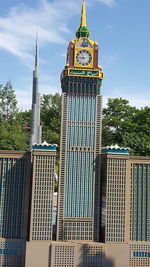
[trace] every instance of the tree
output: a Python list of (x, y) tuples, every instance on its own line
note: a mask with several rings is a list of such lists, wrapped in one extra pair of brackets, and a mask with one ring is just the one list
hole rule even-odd
[(113, 98), (109, 98), (108, 101), (107, 108), (104, 108), (103, 113), (104, 118), (103, 121), (103, 139), (104, 145), (106, 145), (111, 142), (111, 144), (116, 144), (117, 142), (119, 146), (122, 143), (123, 139), (123, 133), (126, 132), (132, 132), (133, 130), (136, 126), (136, 121), (135, 124), (132, 120), (133, 116), (135, 115), (137, 110), (136, 108), (129, 105), (129, 101), (126, 100), (121, 98), (120, 99), (116, 98), (112, 99)]
[(131, 149), (130, 153), (133, 155), (146, 156), (150, 156), (150, 138), (141, 132), (137, 133), (138, 132), (134, 132), (130, 133), (124, 133), (123, 138), (123, 140), (122, 145)]
[(17, 107), (17, 102), (15, 93), (12, 86), (11, 82), (7, 82), (5, 86), (0, 85), (0, 138), (0, 149), (5, 150), (27, 150), (29, 149), (28, 145), (29, 143), (29, 134), (26, 130), (26, 126), (29, 122), (29, 111), (27, 112), (21, 112)]
[(137, 111), (133, 119), (133, 122), (136, 123), (136, 132), (141, 132), (147, 136), (149, 136), (150, 138), (150, 107), (145, 107), (138, 110)]
[(0, 149), (5, 150), (28, 150), (28, 133), (23, 128), (23, 126), (20, 122), (16, 120), (12, 120), (9, 124), (9, 122), (0, 122), (0, 130), (1, 128), (0, 135)]
[(42, 140), (46, 140), (49, 143), (58, 145), (57, 152), (57, 156), (56, 161), (57, 167), (59, 164), (59, 152), (60, 132), (60, 119), (61, 115), (60, 106), (60, 101), (61, 99), (59, 94), (57, 93), (53, 95), (51, 94), (44, 95), (42, 96), (41, 107), (41, 114), (42, 134)]
[[(111, 145), (116, 143), (121, 146), (130, 147), (131, 149), (131, 154), (147, 156), (150, 156), (150, 107), (145, 107), (141, 109), (138, 109), (129, 105), (129, 101), (121, 98), (116, 98), (112, 99), (109, 97), (107, 107), (103, 111), (103, 146)], [(31, 123), (31, 110), (27, 111), (19, 111), (17, 107), (17, 102), (15, 94), (10, 82), (7, 82), (5, 86), (0, 85), (0, 149), (17, 150), (29, 150), (29, 139)], [(45, 140), (50, 143), (59, 145), (60, 139), (60, 119), (61, 115), (60, 106), (60, 96), (57, 92), (55, 95), (49, 94), (42, 96), (41, 107), (41, 124), (43, 129), (42, 132), (42, 140)], [(59, 161), (59, 147), (57, 150), (57, 165)]]
[(16, 116), (16, 118), (19, 122), (20, 120), (20, 123), (23, 123), (25, 127), (26, 126), (31, 127), (31, 110), (27, 110), (23, 111), (19, 111)]
[(42, 139), (52, 143), (53, 142), (57, 144), (59, 144), (60, 132), (60, 96), (57, 92), (55, 95), (50, 94), (46, 95), (43, 95), (41, 103), (41, 122), (43, 130), (43, 134)]
[(103, 111), (104, 120), (103, 121), (103, 146), (111, 145), (116, 143), (121, 146), (131, 147), (131, 154), (141, 155), (148, 156), (150, 155), (150, 108), (146, 107), (141, 109), (137, 109), (134, 107), (130, 106), (128, 101), (122, 98), (118, 99), (118, 98), (113, 99), (109, 98), (108, 101), (108, 106)]
[(3, 121), (9, 121), (14, 119), (15, 118), (18, 111), (17, 106), (17, 102), (15, 93), (12, 87), (12, 85), (10, 81), (8, 82), (7, 82), (5, 86), (0, 85), (0, 120)]
[(136, 126), (132, 132), (128, 133), (125, 134), (123, 138), (123, 143), (129, 142), (128, 143), (129, 145), (132, 149), (133, 153), (135, 153), (142, 156), (150, 156), (150, 108), (148, 107), (144, 107), (137, 111), (135, 115), (132, 120), (135, 125), (136, 123)]

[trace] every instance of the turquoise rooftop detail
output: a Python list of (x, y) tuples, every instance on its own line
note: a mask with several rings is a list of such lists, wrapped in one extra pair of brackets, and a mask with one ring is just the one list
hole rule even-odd
[(52, 151), (56, 151), (57, 149), (57, 145), (55, 144), (51, 145), (53, 144), (48, 144), (48, 143), (44, 141), (42, 144), (34, 144), (32, 148), (34, 149), (32, 150), (41, 150)]
[(130, 149), (131, 148), (119, 147), (116, 143), (116, 145), (109, 146), (102, 148), (102, 153), (106, 153), (111, 154), (109, 153), (114, 154), (127, 154), (128, 156)]

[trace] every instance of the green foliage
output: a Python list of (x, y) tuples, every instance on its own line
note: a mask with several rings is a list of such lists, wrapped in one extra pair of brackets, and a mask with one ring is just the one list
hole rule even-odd
[(28, 139), (28, 135), (26, 131), (24, 131), (22, 125), (16, 120), (14, 120), (9, 123), (7, 122), (1, 122), (0, 125), (0, 130), (1, 128), (0, 135), (0, 149), (5, 150), (28, 150), (28, 142), (27, 144)]
[(27, 111), (20, 111), (18, 112), (16, 117), (18, 121), (24, 125), (25, 126), (31, 127), (31, 110)]
[(131, 117), (132, 115), (133, 117), (136, 112), (136, 108), (130, 106), (128, 101), (124, 99), (120, 98), (120, 99), (117, 98), (113, 99), (109, 98), (108, 101), (108, 107), (103, 109), (104, 121), (103, 119), (104, 131), (103, 136), (104, 140), (104, 144), (108, 143), (108, 141), (114, 144), (118, 143), (118, 145), (122, 143), (122, 132), (127, 131), (132, 131), (134, 127), (134, 125), (131, 121)]
[(60, 133), (60, 96), (57, 92), (55, 95), (50, 95), (52, 94), (47, 95), (43, 95), (41, 103), (41, 118), (42, 130), (43, 134), (42, 135), (42, 139), (47, 141), (49, 143), (54, 143), (58, 145), (59, 145)]
[(123, 146), (131, 148), (131, 151), (130, 151), (132, 155), (146, 156), (150, 156), (150, 138), (142, 133), (132, 132), (134, 133), (124, 133), (123, 138), (122, 146), (123, 144)]
[(15, 118), (17, 113), (18, 113), (17, 104), (17, 102), (14, 90), (13, 90), (11, 82), (7, 82), (5, 86), (0, 85), (0, 120), (3, 121), (9, 121)]
[[(150, 107), (145, 107), (140, 109), (130, 106), (128, 101), (122, 98), (118, 99), (118, 98), (113, 99), (109, 98), (107, 106), (103, 111), (103, 146), (111, 145), (116, 143), (121, 146), (130, 147), (131, 149), (131, 154), (147, 156), (150, 156)], [(17, 100), (14, 91), (10, 82), (7, 82), (5, 86), (0, 85), (0, 149), (7, 150), (29, 150), (29, 141), (31, 122), (31, 111), (19, 111), (17, 107)], [(59, 147), (60, 137), (60, 119), (61, 115), (60, 106), (60, 96), (58, 93), (54, 95), (50, 94), (42, 95), (41, 108), (42, 139), (52, 144), (56, 143)], [(59, 161), (59, 148), (58, 146), (57, 155), (57, 166)]]
[(150, 108), (146, 107), (141, 109), (137, 109), (134, 107), (130, 106), (128, 101), (122, 98), (118, 99), (118, 98), (113, 99), (109, 98), (107, 107), (103, 111), (104, 120), (103, 118), (103, 146), (111, 145), (116, 143), (121, 146), (130, 147), (131, 149), (131, 154), (141, 155), (148, 156), (150, 155)]
[(44, 95), (42, 96), (41, 107), (41, 114), (42, 134), (42, 140), (44, 140), (52, 144), (56, 144), (58, 145), (57, 152), (56, 164), (58, 165), (59, 163), (59, 152), (60, 132), (60, 113), (61, 115), (60, 106), (60, 101), (61, 99), (59, 94), (57, 93), (53, 95), (52, 94)]
[(5, 150), (28, 150), (29, 137), (29, 133), (25, 130), (26, 121), (28, 116), (27, 116), (26, 112), (19, 112), (17, 105), (16, 95), (15, 95), (14, 91), (10, 82), (7, 82), (5, 86), (0, 85), (0, 149)]
[[(4, 87), (1, 84), (0, 88), (0, 130), (1, 128), (0, 135), (0, 149), (5, 150), (29, 150), (29, 142), (31, 122), (31, 111), (19, 111), (17, 108), (17, 102), (16, 97), (14, 91), (10, 82), (8, 82)], [(55, 144), (59, 145), (60, 135), (60, 95), (58, 94), (53, 95), (49, 94), (50, 95), (43, 95), (42, 99), (41, 108), (41, 113), (42, 135), (42, 141), (46, 140), (49, 143)], [(59, 156), (57, 154), (57, 162)]]

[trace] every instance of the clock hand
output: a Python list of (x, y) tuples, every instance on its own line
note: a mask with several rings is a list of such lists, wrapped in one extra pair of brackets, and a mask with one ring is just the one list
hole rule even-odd
[(80, 59), (85, 59), (85, 57), (83, 56), (79, 56)]
[(82, 51), (81, 52), (82, 56), (85, 57)]

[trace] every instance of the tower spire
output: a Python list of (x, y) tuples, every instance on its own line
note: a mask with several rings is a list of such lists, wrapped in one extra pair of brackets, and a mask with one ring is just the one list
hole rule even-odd
[(86, 27), (86, 8), (85, 1), (84, 0), (82, 1), (82, 5), (81, 18), (81, 25), (79, 26), (83, 27)]
[(38, 31), (37, 29), (36, 36), (36, 47), (35, 60), (35, 71), (37, 69), (38, 72), (39, 62), (39, 48), (38, 35)]
[(37, 30), (36, 37), (36, 41), (35, 60), (35, 68), (33, 72), (33, 83), (32, 102), (32, 118), (31, 129), (30, 142), (29, 147), (30, 145), (30, 150), (32, 150), (32, 146), (35, 144), (40, 144), (41, 142), (41, 138), (42, 128), (40, 125), (40, 102), (39, 83), (39, 49), (38, 36), (38, 32)]
[(76, 33), (76, 37), (78, 38), (82, 37), (86, 37), (88, 38), (90, 33), (86, 25), (86, 7), (85, 0), (82, 0), (82, 4), (81, 17), (81, 21), (80, 26)]

